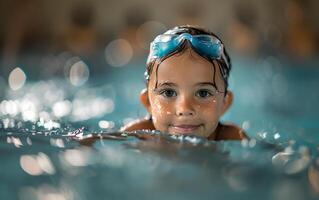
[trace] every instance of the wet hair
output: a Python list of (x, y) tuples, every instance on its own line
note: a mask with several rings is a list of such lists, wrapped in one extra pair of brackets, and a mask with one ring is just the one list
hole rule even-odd
[[(176, 54), (183, 53), (186, 49), (190, 48), (194, 51), (200, 56), (207, 60), (208, 61), (212, 64), (214, 68), (214, 72), (213, 83), (216, 89), (219, 91), (216, 84), (215, 79), (216, 73), (216, 67), (220, 67), (219, 68), (224, 81), (225, 87), (225, 96), (227, 91), (228, 85), (228, 79), (231, 68), (231, 61), (229, 56), (224, 46), (223, 51), (226, 61), (222, 59), (216, 59), (208, 57), (199, 53), (194, 49), (192, 47), (186, 39), (182, 44), (178, 46), (178, 48), (171, 53), (167, 55), (162, 58), (150, 59), (147, 60), (146, 67), (145, 75), (146, 83), (147, 85), (149, 82), (151, 73), (156, 63), (157, 63), (155, 70), (156, 70), (156, 77), (157, 77), (159, 65), (165, 60), (170, 57)], [(164, 34), (173, 34), (180, 35), (184, 33), (188, 33), (192, 35), (211, 35), (217, 38), (221, 41), (220, 38), (213, 33), (208, 30), (198, 27), (191, 26), (187, 25), (183, 26), (178, 26), (171, 29), (165, 32)], [(157, 80), (156, 82), (155, 89), (157, 86)], [(217, 66), (216, 65), (217, 62)]]

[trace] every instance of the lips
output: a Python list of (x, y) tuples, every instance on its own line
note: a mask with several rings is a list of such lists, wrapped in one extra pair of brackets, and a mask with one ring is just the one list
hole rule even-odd
[(202, 125), (191, 125), (185, 124), (181, 124), (179, 125), (173, 125), (171, 126), (174, 131), (175, 132), (183, 134), (189, 133), (193, 133)]

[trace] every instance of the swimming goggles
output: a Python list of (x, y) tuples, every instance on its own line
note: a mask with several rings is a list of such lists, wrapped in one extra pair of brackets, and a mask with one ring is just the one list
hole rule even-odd
[(150, 46), (150, 53), (148, 61), (158, 58), (162, 58), (168, 55), (176, 50), (185, 40), (189, 41), (193, 49), (199, 54), (209, 58), (218, 59), (222, 59), (226, 64), (229, 69), (229, 64), (224, 54), (224, 49), (223, 45), (219, 39), (211, 35), (192, 35), (188, 33), (184, 33), (180, 35), (172, 34), (163, 34), (156, 37)]

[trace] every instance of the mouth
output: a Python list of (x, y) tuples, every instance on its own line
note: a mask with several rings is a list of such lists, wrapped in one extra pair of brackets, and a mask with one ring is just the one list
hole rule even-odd
[(180, 124), (179, 124), (177, 125), (171, 125), (171, 127), (173, 131), (173, 132), (181, 134), (186, 134), (195, 133), (195, 131), (199, 129), (202, 125), (201, 124), (197, 125)]

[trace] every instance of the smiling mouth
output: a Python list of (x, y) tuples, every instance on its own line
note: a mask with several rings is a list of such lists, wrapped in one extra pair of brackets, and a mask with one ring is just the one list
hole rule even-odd
[(171, 125), (171, 126), (174, 131), (174, 132), (182, 134), (196, 133), (194, 132), (200, 127), (202, 126), (200, 125)]

